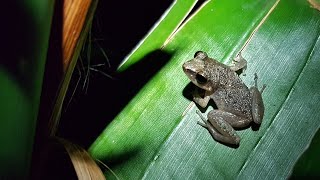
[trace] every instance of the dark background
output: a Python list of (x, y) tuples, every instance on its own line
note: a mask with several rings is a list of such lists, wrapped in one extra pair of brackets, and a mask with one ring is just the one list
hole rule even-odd
[[(74, 71), (64, 103), (58, 131), (58, 136), (69, 140), (86, 148), (90, 146), (103, 130), (125, 106), (139, 90), (166, 62), (170, 58), (170, 54), (160, 51), (151, 52), (138, 63), (131, 67), (123, 73), (119, 74), (115, 70), (122, 61), (148, 32), (166, 10), (174, 2), (171, 0), (162, 0), (160, 1), (99, 1), (89, 36), (84, 47)], [(103, 54), (103, 52), (108, 56), (107, 60)], [(101, 66), (96, 66), (99, 64), (106, 64)]]

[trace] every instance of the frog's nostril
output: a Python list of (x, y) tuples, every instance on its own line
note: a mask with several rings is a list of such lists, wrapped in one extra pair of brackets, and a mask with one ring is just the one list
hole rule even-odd
[(184, 66), (183, 65), (183, 70), (185, 73), (189, 73), (188, 74), (192, 72), (192, 71)]
[(188, 71), (184, 65), (182, 68), (184, 72), (188, 72)]

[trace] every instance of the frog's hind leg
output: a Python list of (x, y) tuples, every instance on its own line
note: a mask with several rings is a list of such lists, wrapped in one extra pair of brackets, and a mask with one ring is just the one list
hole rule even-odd
[(252, 113), (253, 121), (257, 124), (261, 124), (264, 114), (264, 106), (263, 102), (262, 95), (263, 92), (266, 87), (265, 83), (260, 91), (258, 89), (258, 85), (257, 80), (258, 82), (258, 77), (256, 73), (254, 75), (255, 86), (250, 88), (250, 91), (252, 99)]
[(211, 124), (212, 120), (210, 121), (206, 120), (206, 118), (202, 116), (202, 114), (197, 110), (196, 112), (200, 117), (203, 122), (196, 122), (200, 125), (208, 130), (215, 140), (225, 143), (230, 144), (238, 145), (240, 141), (240, 137), (236, 134), (235, 130), (233, 129), (231, 125), (230, 125), (226, 122), (224, 123), (223, 121), (222, 123), (218, 120), (214, 120), (218, 123)]

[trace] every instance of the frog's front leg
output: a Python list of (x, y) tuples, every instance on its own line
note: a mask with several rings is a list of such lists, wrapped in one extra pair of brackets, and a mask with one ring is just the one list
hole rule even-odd
[(261, 124), (263, 118), (264, 112), (264, 106), (262, 96), (262, 94), (266, 86), (267, 85), (263, 85), (263, 86), (260, 92), (258, 89), (257, 80), (258, 78), (256, 73), (254, 74), (255, 76), (254, 78), (255, 82), (255, 86), (250, 88), (250, 92), (252, 99), (252, 113), (253, 121), (257, 124)]
[(243, 118), (228, 112), (226, 112), (219, 110), (213, 110), (208, 113), (208, 120), (207, 120), (203, 117), (199, 111), (197, 111), (198, 114), (201, 118), (204, 123), (202, 123), (198, 122), (198, 124), (207, 129), (213, 137), (216, 140), (225, 143), (231, 144), (238, 145), (240, 141), (240, 138), (236, 132), (233, 127), (243, 127), (247, 126), (250, 122), (250, 120)]
[(247, 61), (242, 57), (241, 53), (240, 53), (233, 59), (232, 64), (230, 67), (231, 70), (236, 71), (240, 70), (241, 69), (243, 70), (243, 74), (246, 69), (247, 65)]
[(208, 92), (204, 92), (204, 97), (201, 97), (199, 90), (199, 88), (196, 88), (193, 93), (193, 101), (199, 105), (203, 108), (205, 108), (207, 105), (210, 99), (210, 96), (206, 93)]

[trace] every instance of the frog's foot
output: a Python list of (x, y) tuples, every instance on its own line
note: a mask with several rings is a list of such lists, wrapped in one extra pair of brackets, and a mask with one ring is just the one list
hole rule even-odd
[[(216, 118), (214, 118), (207, 116), (210, 118), (209, 121), (204, 118), (200, 112), (200, 111), (197, 110), (196, 112), (200, 117), (203, 122), (198, 122), (198, 124), (207, 129), (209, 132), (213, 137), (216, 140), (224, 143), (238, 145), (240, 141), (240, 138), (230, 124), (229, 124), (220, 117)], [(214, 111), (216, 111), (214, 110), (210, 112), (209, 113), (209, 114)]]
[[(258, 79), (257, 73), (254, 73), (254, 78), (255, 86), (258, 90), (258, 81), (257, 83)], [(265, 88), (266, 88), (266, 84), (263, 84), (262, 89), (261, 87), (260, 93), (262, 94)]]
[(197, 125), (198, 124), (205, 128), (208, 128), (207, 123), (208, 123), (206, 119), (204, 117), (199, 110), (196, 110), (196, 112), (200, 117), (203, 122), (197, 121)]
[(252, 113), (253, 121), (257, 124), (261, 124), (263, 118), (264, 112), (264, 106), (263, 102), (262, 95), (263, 92), (266, 87), (265, 83), (260, 91), (258, 89), (258, 82), (257, 84), (258, 77), (256, 73), (254, 75), (255, 86), (250, 88), (250, 91), (252, 99)]
[(242, 69), (243, 76), (244, 74), (245, 76), (246, 65), (247, 67), (247, 62), (242, 56), (240, 52), (234, 59), (233, 58), (232, 65), (231, 64), (230, 69), (234, 71), (238, 71), (238, 70)]

